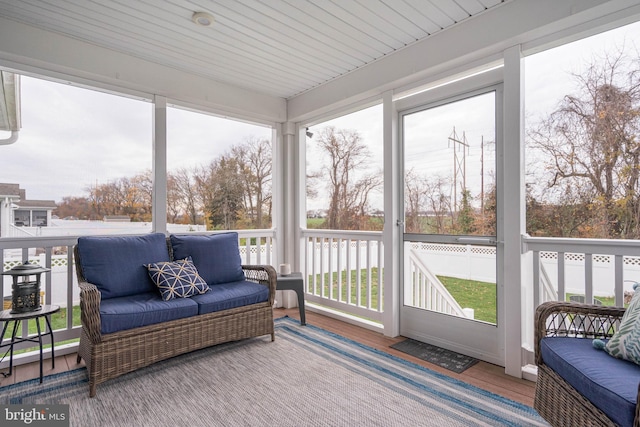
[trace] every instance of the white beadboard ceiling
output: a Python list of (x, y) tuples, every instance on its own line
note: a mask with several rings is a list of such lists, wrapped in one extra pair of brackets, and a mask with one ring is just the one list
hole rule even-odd
[[(62, 34), (150, 61), (199, 75), (220, 82), (287, 99), (328, 82), (449, 27), (491, 8), (498, 7), (506, 0), (99, 0), (0, 0), (0, 16)], [(212, 27), (199, 27), (190, 20), (194, 12), (209, 12), (216, 21)]]

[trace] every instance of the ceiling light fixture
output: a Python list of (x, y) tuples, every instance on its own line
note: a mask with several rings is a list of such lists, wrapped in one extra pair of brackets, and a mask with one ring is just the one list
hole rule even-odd
[(210, 14), (206, 12), (194, 12), (193, 16), (192, 17), (192, 21), (197, 25), (205, 27), (208, 27), (213, 25), (215, 21), (215, 18)]

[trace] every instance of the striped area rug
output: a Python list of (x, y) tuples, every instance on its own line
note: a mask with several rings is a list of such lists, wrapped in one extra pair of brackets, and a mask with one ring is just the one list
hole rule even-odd
[(401, 426), (540, 426), (546, 424), (532, 408), (491, 393), (310, 325), (301, 327), (298, 321), (283, 318), (276, 320), (276, 341), (263, 337), (217, 346), (165, 361), (99, 385), (96, 398), (89, 398), (86, 370), (82, 369), (46, 377), (42, 386), (37, 379), (0, 388), (0, 404), (69, 404), (71, 426)]

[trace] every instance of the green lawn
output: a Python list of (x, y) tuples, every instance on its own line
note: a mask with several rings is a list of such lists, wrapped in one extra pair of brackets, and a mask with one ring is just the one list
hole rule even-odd
[[(59, 312), (52, 314), (50, 319), (52, 328), (54, 331), (58, 329), (66, 329), (66, 322), (67, 308), (61, 308)], [(73, 326), (77, 326), (81, 325), (80, 314), (80, 306), (73, 306)], [(37, 327), (35, 319), (28, 320), (28, 326), (29, 334), (37, 334)], [(15, 354), (23, 353), (39, 349), (38, 345), (30, 348), (16, 351)], [(46, 323), (44, 319), (40, 319), (40, 326), (42, 331), (44, 332), (46, 327)], [(78, 341), (77, 339), (61, 342), (57, 342), (56, 346)], [(45, 345), (44, 348), (50, 347), (50, 345)]]
[(462, 308), (470, 308), (474, 309), (474, 319), (496, 324), (496, 284), (494, 283), (460, 279), (451, 277), (442, 276), (438, 276), (438, 278)]

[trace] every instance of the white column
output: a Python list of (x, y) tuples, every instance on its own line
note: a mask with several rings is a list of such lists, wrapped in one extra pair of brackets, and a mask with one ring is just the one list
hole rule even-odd
[(166, 98), (161, 96), (155, 96), (154, 101), (153, 130), (153, 148), (152, 171), (153, 182), (152, 205), (152, 231), (166, 233), (167, 231), (167, 125), (167, 109)]
[(384, 206), (385, 218), (383, 230), (384, 258), (384, 291), (383, 295), (384, 301), (383, 328), (386, 336), (396, 337), (400, 332), (400, 321), (399, 317), (400, 309), (400, 285), (402, 281), (399, 276), (400, 272), (401, 236), (403, 229), (398, 225), (398, 221), (404, 218), (400, 187), (403, 182), (400, 178), (398, 128), (397, 121), (398, 115), (392, 99), (392, 91), (388, 91), (383, 94), (383, 141), (384, 163)]
[(11, 206), (11, 199), (7, 197), (0, 203), (0, 237), (9, 237), (9, 228), (13, 221), (13, 216)]
[[(280, 182), (277, 188), (279, 193), (277, 197), (279, 212), (277, 226), (278, 250), (278, 261), (275, 266), (280, 263), (287, 263), (291, 265), (292, 271), (300, 271), (299, 242), (297, 237), (299, 226), (299, 218), (296, 212), (296, 208), (299, 204), (300, 195), (297, 184), (296, 143), (296, 125), (292, 122), (285, 122), (280, 127), (281, 137), (277, 139), (279, 146), (277, 153), (277, 175)], [(293, 291), (278, 291), (276, 298), (285, 308), (297, 307), (297, 294)]]
[(523, 267), (524, 257), (521, 253), (521, 237), (526, 229), (525, 216), (524, 155), (524, 70), (522, 62), (521, 47), (518, 45), (504, 50), (504, 77), (503, 140), (502, 177), (498, 176), (498, 182), (502, 184), (502, 201), (498, 200), (498, 213), (503, 219), (498, 218), (498, 240), (503, 242), (503, 266), (498, 265), (498, 272), (503, 271), (504, 277), (498, 281), (503, 288), (503, 301), (500, 307), (498, 320), (504, 326), (505, 360), (505, 371), (509, 376), (522, 377), (522, 337), (521, 324), (526, 319), (522, 319), (522, 299)]

